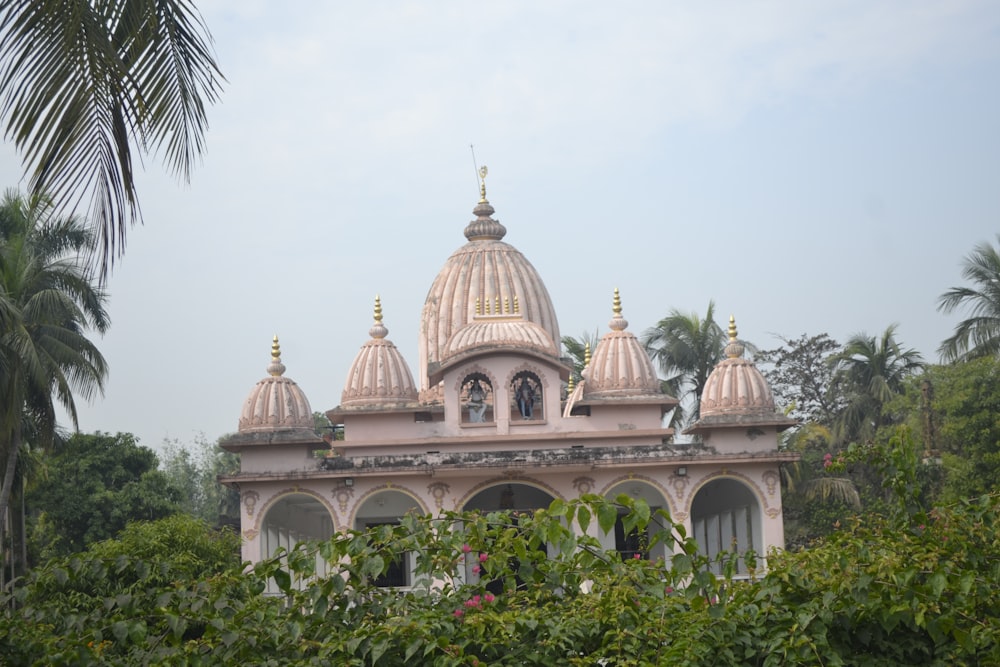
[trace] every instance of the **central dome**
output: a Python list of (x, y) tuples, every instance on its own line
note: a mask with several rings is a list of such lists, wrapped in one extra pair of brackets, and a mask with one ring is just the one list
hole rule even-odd
[[(469, 241), (450, 256), (432, 284), (423, 307), (419, 340), (419, 360), (420, 388), (424, 391), (430, 389), (428, 366), (441, 362), (447, 354), (448, 344), (453, 335), (473, 320), (476, 314), (477, 303), (492, 303), (507, 299), (518, 299), (522, 318), (540, 326), (557, 346), (561, 340), (554, 308), (544, 284), (533, 265), (515, 248), (502, 240), (507, 230), (491, 217), (495, 210), (486, 199), (484, 184), (481, 189), (481, 199), (473, 211), (476, 216), (464, 230)], [(432, 401), (434, 396), (424, 396)]]

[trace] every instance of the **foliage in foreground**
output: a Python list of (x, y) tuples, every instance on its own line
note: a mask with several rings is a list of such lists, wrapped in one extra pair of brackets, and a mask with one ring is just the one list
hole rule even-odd
[[(489, 665), (769, 665), (1000, 664), (1000, 538), (994, 528), (1000, 518), (1000, 498), (989, 496), (936, 511), (915, 523), (903, 515), (849, 526), (807, 551), (770, 555), (768, 574), (753, 582), (710, 576), (690, 539), (642, 503), (619, 498), (628, 507), (627, 527), (654, 521), (653, 542), (678, 539), (679, 550), (669, 564), (627, 559), (600, 550), (594, 537), (579, 537), (565, 527), (574, 522), (592, 531), (612, 528), (620, 507), (594, 495), (574, 502), (556, 501), (533, 516), (446, 514), (437, 518), (408, 516), (397, 526), (380, 526), (367, 533), (349, 532), (319, 544), (302, 545), (242, 576), (234, 567), (213, 567), (197, 578), (174, 568), (178, 547), (157, 559), (128, 547), (113, 555), (96, 550), (40, 568), (12, 595), (0, 625), (0, 661), (11, 664)], [(403, 593), (377, 588), (372, 580), (404, 550), (417, 553), (417, 579), (433, 577), (439, 585)], [(316, 577), (317, 563), (340, 563), (338, 575)], [(284, 597), (263, 594), (269, 577), (284, 591)], [(479, 583), (464, 583), (461, 573), (480, 567)]]

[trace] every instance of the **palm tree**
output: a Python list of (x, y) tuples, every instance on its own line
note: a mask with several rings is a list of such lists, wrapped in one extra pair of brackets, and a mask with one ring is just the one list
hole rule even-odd
[[(961, 321), (956, 327), (954, 335), (944, 341), (937, 351), (946, 362), (963, 361), (985, 356), (1000, 356), (1000, 252), (986, 241), (977, 245), (964, 260), (963, 277), (972, 283), (973, 287), (952, 287), (938, 298), (938, 310), (949, 314), (960, 306), (966, 306), (971, 313), (970, 317)], [(1000, 234), (996, 237), (1000, 243)]]
[(839, 442), (867, 440), (873, 436), (876, 429), (885, 424), (884, 406), (893, 396), (902, 393), (906, 379), (924, 368), (922, 356), (915, 349), (904, 349), (896, 339), (896, 324), (892, 324), (877, 338), (860, 332), (850, 338), (841, 352), (830, 359), (835, 371), (835, 381), (844, 393), (848, 404), (836, 420), (834, 432)]
[(680, 405), (672, 420), (676, 425), (697, 421), (699, 414), (699, 402), (709, 375), (724, 356), (724, 349), (728, 341), (727, 334), (714, 320), (714, 302), (710, 301), (704, 319), (696, 313), (686, 314), (674, 309), (664, 318), (643, 333), (642, 342), (654, 363), (665, 378), (664, 391), (680, 399)]
[(9, 191), (0, 204), (0, 310), (4, 317), (0, 331), (0, 443), (0, 457), (5, 458), (3, 480), (0, 489), (0, 532), (2, 536), (19, 455), (28, 442), (46, 445), (56, 436), (55, 402), (63, 405), (76, 427), (77, 419), (74, 391), (87, 399), (102, 389), (108, 366), (98, 349), (84, 334), (88, 328), (104, 333), (110, 323), (104, 307), (106, 295), (94, 285), (82, 258), (93, 246), (93, 234), (75, 217), (60, 217), (49, 200), (35, 195), (25, 200)]
[(203, 153), (206, 124), (205, 104), (218, 100), (223, 78), (215, 62), (207, 27), (189, 0), (65, 0), (61, 2), (7, 0), (0, 5), (0, 112), (7, 136), (22, 154), (32, 194), (46, 193), (57, 201), (75, 206), (90, 193), (90, 217), (99, 231), (101, 277), (105, 277), (116, 256), (121, 256), (128, 227), (141, 218), (134, 176), (133, 147), (143, 154), (162, 151), (169, 168), (186, 181), (195, 160)]
[(592, 353), (600, 339), (599, 332), (596, 331), (592, 333), (586, 332), (578, 339), (570, 336), (562, 336), (561, 342), (573, 364), (573, 376), (574, 382), (579, 383), (582, 376), (582, 372), (586, 365), (586, 358), (588, 350)]

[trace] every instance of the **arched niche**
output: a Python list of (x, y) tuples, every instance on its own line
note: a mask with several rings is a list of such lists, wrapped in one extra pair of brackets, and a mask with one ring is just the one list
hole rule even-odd
[(655, 514), (657, 510), (662, 509), (669, 513), (670, 507), (668, 500), (661, 490), (648, 481), (639, 479), (630, 479), (617, 482), (607, 489), (604, 495), (607, 499), (613, 501), (620, 495), (624, 494), (635, 500), (643, 500), (651, 509), (651, 519), (645, 530), (636, 530), (626, 531), (623, 520), (627, 513), (626, 507), (621, 508), (614, 529), (606, 533), (602, 531), (599, 538), (605, 549), (617, 551), (623, 560), (638, 558), (652, 560), (668, 559), (672, 554), (672, 542), (662, 542), (652, 545), (652, 536), (661, 530), (671, 527)]
[(511, 398), (511, 420), (523, 420), (540, 421), (545, 419), (543, 388), (542, 382), (537, 374), (529, 370), (523, 370), (516, 373), (511, 380), (509, 390)]
[[(396, 525), (408, 513), (423, 514), (427, 512), (414, 497), (403, 491), (396, 489), (380, 489), (366, 497), (355, 512), (354, 527), (359, 531), (374, 529), (381, 525)], [(401, 552), (389, 565), (387, 571), (376, 579), (375, 584), (380, 587), (407, 588), (415, 585), (414, 569), (416, 555), (411, 552)]]
[[(265, 559), (274, 556), (281, 550), (290, 551), (299, 542), (329, 540), (335, 532), (333, 518), (327, 506), (309, 494), (295, 492), (284, 495), (270, 505), (263, 516), (260, 536), (261, 554)], [(323, 576), (327, 574), (328, 564), (317, 554), (316, 571), (318, 575)], [(268, 592), (276, 594), (280, 591), (271, 580), (268, 584)], [(305, 580), (297, 580), (292, 583), (303, 589), (309, 582)]]
[(482, 372), (474, 371), (464, 376), (459, 389), (459, 403), (461, 411), (461, 424), (487, 424), (495, 422), (495, 404), (493, 383), (489, 376)]
[(753, 490), (740, 480), (729, 478), (711, 480), (700, 488), (693, 498), (690, 517), (693, 537), (697, 540), (700, 552), (713, 560), (712, 569), (717, 574), (722, 574), (722, 564), (717, 560), (720, 554), (731, 553), (737, 557), (737, 574), (747, 574), (748, 570), (743, 554), (751, 549), (760, 557), (764, 556), (762, 546), (762, 514), (760, 502)]

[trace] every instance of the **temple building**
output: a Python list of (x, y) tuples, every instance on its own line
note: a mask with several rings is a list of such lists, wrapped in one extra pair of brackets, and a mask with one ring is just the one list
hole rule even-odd
[[(421, 315), (417, 382), (400, 350), (390, 341), (379, 298), (375, 298), (374, 321), (346, 377), (339, 405), (326, 411), (338, 438), (316, 434), (311, 405), (298, 385), (286, 376), (276, 336), (266, 377), (253, 388), (244, 404), (237, 433), (222, 443), (223, 448), (241, 454), (241, 471), (221, 480), (240, 489), (243, 557), (253, 563), (305, 539), (328, 538), (336, 531), (395, 522), (408, 511), (431, 515), (443, 510), (531, 510), (588, 493), (644, 499), (653, 508), (664, 508), (695, 537), (705, 554), (752, 548), (759, 554), (784, 545), (779, 465), (798, 456), (778, 450), (778, 433), (795, 423), (776, 412), (772, 392), (759, 370), (746, 358), (731, 318), (726, 358), (712, 371), (701, 399), (699, 420), (687, 430), (697, 438), (694, 443), (677, 443), (664, 418), (678, 403), (663, 391), (648, 354), (628, 326), (618, 289), (614, 290), (608, 329), (592, 351), (579, 381), (574, 382), (572, 364), (562, 356), (556, 311), (538, 271), (516, 248), (503, 240), (507, 234), (486, 197), (484, 168), (479, 201), (464, 232), (467, 241), (452, 254), (431, 283)], [(626, 534), (620, 525), (613, 533), (594, 535), (626, 557), (662, 558), (664, 545), (648, 550), (642, 535)], [(411, 586), (412, 555), (406, 554), (383, 579), (386, 586)]]

